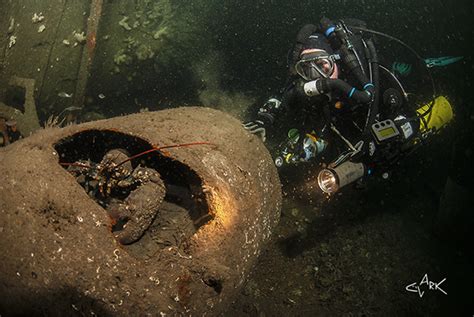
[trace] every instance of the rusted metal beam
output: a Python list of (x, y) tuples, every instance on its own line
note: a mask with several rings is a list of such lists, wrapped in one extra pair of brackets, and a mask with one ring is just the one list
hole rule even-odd
[(86, 45), (84, 47), (81, 61), (81, 65), (78, 72), (74, 101), (74, 106), (78, 107), (82, 107), (84, 102), (90, 70), (91, 68), (95, 52), (96, 44), (96, 38), (103, 6), (103, 0), (92, 0), (89, 15), (87, 22), (87, 27), (86, 31), (87, 35)]

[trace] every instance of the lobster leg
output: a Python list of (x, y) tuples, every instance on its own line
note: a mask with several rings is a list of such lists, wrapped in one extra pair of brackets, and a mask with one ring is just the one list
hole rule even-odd
[(124, 220), (128, 220), (122, 230), (116, 232), (116, 237), (121, 244), (130, 244), (140, 239), (153, 222), (160, 208), (166, 193), (166, 188), (159, 174), (156, 170), (150, 168), (138, 167), (134, 172), (141, 181), (141, 185), (131, 192), (124, 202), (119, 204), (111, 204), (107, 209), (110, 215), (117, 221)]

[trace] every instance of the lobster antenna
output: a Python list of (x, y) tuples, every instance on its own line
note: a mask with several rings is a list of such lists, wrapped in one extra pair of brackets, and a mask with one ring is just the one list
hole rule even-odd
[(194, 143), (179, 144), (175, 145), (171, 145), (159, 147), (155, 147), (151, 149), (145, 151), (132, 156), (129, 158), (116, 165), (115, 169), (116, 168), (127, 162), (144, 155), (152, 152), (159, 151), (163, 149), (170, 148), (184, 147), (198, 145), (213, 145), (209, 142), (192, 142)]

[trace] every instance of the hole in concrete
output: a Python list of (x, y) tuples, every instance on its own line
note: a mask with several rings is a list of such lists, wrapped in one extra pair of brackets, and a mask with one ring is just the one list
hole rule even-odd
[(210, 287), (213, 288), (216, 293), (219, 294), (221, 293), (223, 287), (222, 284), (221, 280), (218, 279), (213, 277), (210, 277), (205, 279), (204, 278), (203, 282)]
[[(157, 151), (153, 151), (130, 161), (133, 170), (140, 166), (148, 168), (158, 172), (165, 186), (166, 190), (163, 200), (157, 211), (153, 212), (156, 216), (151, 224), (136, 242), (124, 245), (125, 249), (135, 256), (142, 258), (150, 258), (157, 252), (166, 247), (174, 246), (179, 248), (181, 252), (186, 253), (186, 244), (190, 237), (203, 225), (212, 219), (209, 210), (205, 195), (202, 190), (202, 181), (198, 174), (186, 165)], [(106, 130), (87, 130), (63, 139), (54, 146), (60, 158), (59, 162), (67, 170), (75, 175), (77, 181), (81, 184), (92, 199), (106, 210), (114, 202), (122, 203), (130, 194), (134, 190), (143, 185), (132, 185), (124, 189), (121, 187), (115, 191), (111, 179), (113, 173), (98, 172), (97, 165), (110, 150), (119, 149), (128, 152), (130, 157), (153, 148), (148, 142), (140, 138), (114, 131)], [(99, 187), (99, 180), (107, 184), (112, 184), (112, 189), (109, 194), (101, 194), (99, 188), (107, 188), (107, 186)], [(113, 235), (119, 234), (122, 226), (127, 223), (125, 219), (115, 223)], [(87, 170), (87, 174), (77, 172), (77, 169)], [(113, 218), (109, 210), (109, 216)]]

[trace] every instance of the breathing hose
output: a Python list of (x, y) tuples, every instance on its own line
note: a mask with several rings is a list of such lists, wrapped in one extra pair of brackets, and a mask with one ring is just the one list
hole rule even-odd
[(421, 114), (417, 115), (417, 118), (424, 120), (424, 117), (431, 112), (435, 102), (436, 94), (437, 96), (436, 86), (430, 70), (426, 65), (424, 58), (419, 55), (415, 50), (405, 43), (399, 39), (395, 37), (389, 35), (382, 32), (377, 31), (361, 27), (353, 26), (352, 29), (381, 36), (387, 38), (396, 42), (400, 44), (406, 48), (423, 64), (428, 75), (430, 80), (433, 92), (432, 99), (429, 106), (426, 111)]
[(339, 79), (322, 78), (306, 83), (304, 86), (305, 93), (309, 96), (319, 95), (328, 93), (332, 91), (337, 91), (344, 95), (348, 98), (356, 100), (357, 102), (367, 104), (371, 102), (374, 91), (374, 85), (370, 84), (370, 83), (364, 86), (364, 90), (359, 90), (349, 84), (343, 80)]
[(364, 129), (364, 133), (368, 133), (371, 126), (375, 121), (377, 115), (379, 111), (378, 107), (379, 101), (380, 90), (379, 79), (379, 75), (378, 58), (376, 50), (372, 40), (370, 38), (367, 42), (367, 48), (370, 54), (370, 59), (369, 61), (372, 65), (374, 88), (373, 99), (369, 106), (369, 110), (370, 112), (368, 116), (366, 124)]

